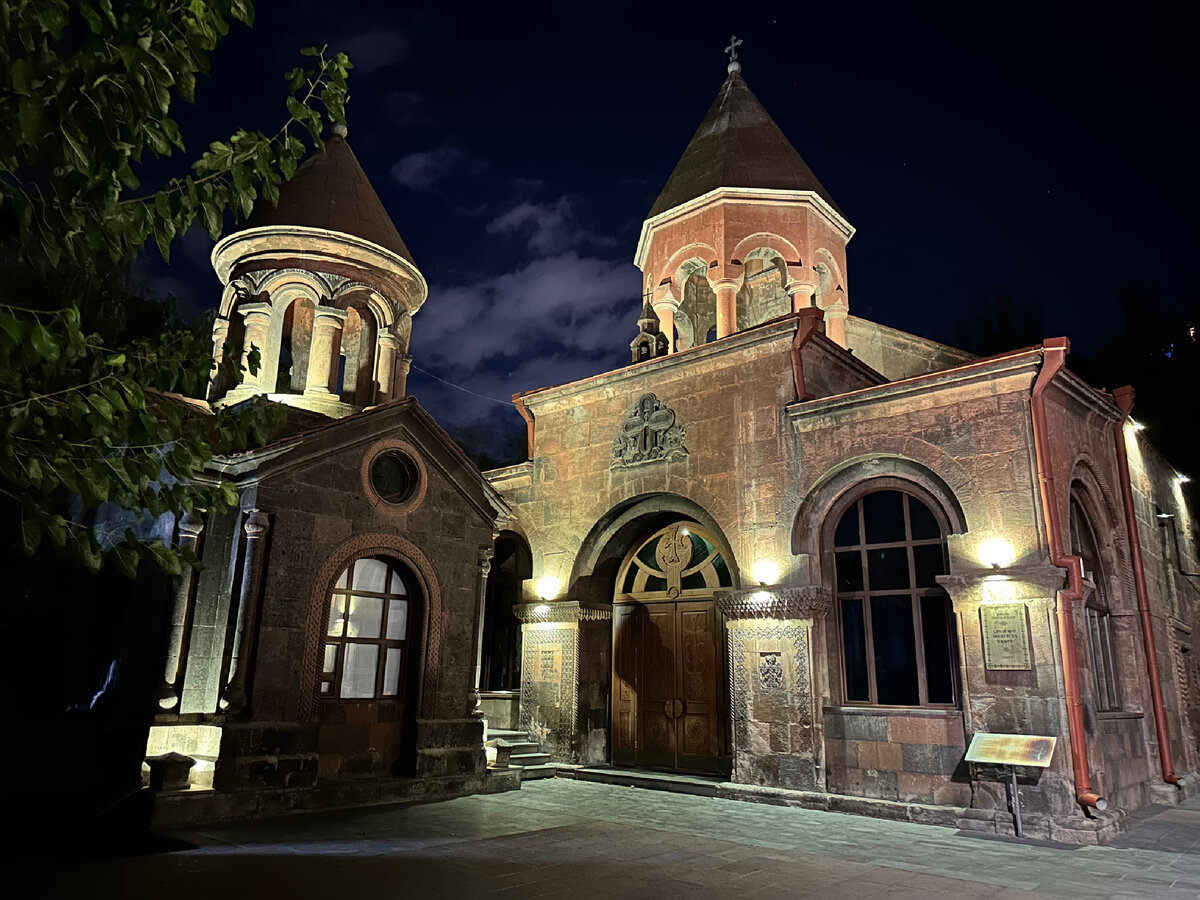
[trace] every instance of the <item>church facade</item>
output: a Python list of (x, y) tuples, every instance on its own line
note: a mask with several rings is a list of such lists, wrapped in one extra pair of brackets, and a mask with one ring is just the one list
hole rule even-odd
[(240, 507), (226, 515), (183, 516), (178, 535), (206, 564), (177, 587), (149, 757), (156, 798), (159, 823), (518, 788), (521, 771), (486, 766), (486, 721), (529, 734), (563, 777), (602, 766), (691, 773), (727, 796), (1011, 833), (1007, 773), (964, 759), (977, 733), (1055, 738), (1049, 765), (1018, 770), (1027, 834), (1085, 844), (1112, 838), (1131, 809), (1190, 796), (1196, 782), (1200, 709), (1196, 639), (1196, 531), (1175, 471), (1134, 430), (1131, 390), (1097, 391), (1070, 372), (1065, 338), (982, 358), (851, 315), (846, 248), (854, 227), (748, 88), (736, 64), (644, 223), (635, 256), (645, 287), (628, 367), (513, 397), (528, 427), (528, 460), (482, 475), (406, 390), (411, 328), (428, 288), (341, 132), (212, 256), (225, 289), (214, 331), (214, 354), (261, 349), (263, 366), (239, 386), (213, 384), (208, 403), (233, 405), (265, 396), (289, 409), (287, 429), (263, 449), (215, 461), (213, 473), (237, 485)]
[(528, 425), (529, 461), (487, 475), (514, 511), (504, 526), (529, 542), (533, 570), (523, 605), (519, 721), (561, 764), (630, 766), (717, 775), (721, 795), (1011, 833), (1008, 771), (964, 760), (975, 733), (1055, 737), (1049, 766), (1018, 768), (1026, 834), (1073, 842), (1103, 842), (1119, 832), (1124, 814), (1151, 802), (1174, 802), (1194, 790), (1197, 755), (1195, 627), (1195, 531), (1174, 470), (1135, 432), (1131, 390), (1097, 391), (1070, 372), (1065, 338), (983, 359), (849, 315), (846, 247), (854, 228), (748, 88), (736, 64), (643, 225), (635, 260), (644, 275), (645, 302), (629, 367), (513, 397)]

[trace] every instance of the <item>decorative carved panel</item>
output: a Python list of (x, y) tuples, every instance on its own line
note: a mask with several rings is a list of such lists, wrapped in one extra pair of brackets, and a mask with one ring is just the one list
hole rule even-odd
[(684, 426), (676, 422), (675, 413), (652, 393), (647, 393), (640, 398), (628, 417), (622, 424), (620, 434), (613, 446), (611, 468), (625, 468), (660, 461), (687, 457), (688, 451), (683, 443), (686, 433)]

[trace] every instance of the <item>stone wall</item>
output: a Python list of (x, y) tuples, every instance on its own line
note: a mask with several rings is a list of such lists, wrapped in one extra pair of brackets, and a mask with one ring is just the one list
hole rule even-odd
[(893, 381), (959, 366), (976, 358), (973, 354), (883, 325), (853, 316), (848, 316), (845, 324), (847, 347), (863, 362)]

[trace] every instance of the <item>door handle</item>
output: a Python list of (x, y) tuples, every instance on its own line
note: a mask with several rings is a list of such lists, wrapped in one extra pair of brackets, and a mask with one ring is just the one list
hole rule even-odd
[(669, 718), (674, 719), (683, 715), (686, 710), (686, 705), (684, 701), (677, 698), (664, 701), (664, 714)]

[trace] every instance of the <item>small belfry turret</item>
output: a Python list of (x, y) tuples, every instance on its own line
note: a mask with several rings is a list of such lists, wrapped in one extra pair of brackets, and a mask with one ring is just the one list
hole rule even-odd
[(828, 337), (844, 346), (848, 306), (845, 247), (854, 231), (840, 208), (747, 86), (736, 54), (740, 41), (735, 37), (725, 51), (731, 54), (725, 82), (645, 220), (635, 258), (672, 352), (718, 339), (778, 316), (814, 305), (824, 310)]
[(257, 395), (338, 418), (406, 395), (411, 319), (427, 298), (427, 283), (346, 141), (347, 127), (338, 123), (323, 150), (312, 155), (280, 189), (277, 205), (260, 198), (244, 228), (220, 240), (212, 252), (212, 264), (225, 287), (214, 328), (214, 356), (219, 363), (226, 346), (239, 349), (244, 369), (251, 346), (259, 348), (261, 361), (257, 374), (244, 373), (244, 382), (231, 389), (214, 380), (208, 398), (216, 404), (233, 404)]
[(630, 344), (633, 364), (665, 355), (669, 352), (669, 342), (667, 338), (661, 331), (659, 319), (651, 303), (650, 296), (647, 295), (641, 315), (638, 321), (639, 333)]

